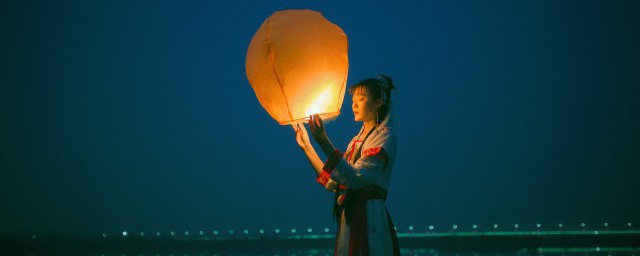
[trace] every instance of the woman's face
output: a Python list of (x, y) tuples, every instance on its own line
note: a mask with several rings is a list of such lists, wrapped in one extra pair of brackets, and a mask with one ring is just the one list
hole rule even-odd
[(361, 86), (356, 88), (353, 94), (352, 99), (352, 109), (354, 116), (355, 121), (372, 121), (376, 119), (376, 115), (377, 111), (381, 104), (381, 99), (374, 100), (370, 92), (365, 88), (365, 87)]

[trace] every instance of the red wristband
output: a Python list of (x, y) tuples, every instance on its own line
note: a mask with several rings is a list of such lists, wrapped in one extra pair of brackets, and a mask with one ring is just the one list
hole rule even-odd
[(328, 173), (324, 171), (322, 171), (320, 175), (316, 178), (316, 182), (320, 183), (321, 185), (326, 186), (330, 178), (331, 174)]

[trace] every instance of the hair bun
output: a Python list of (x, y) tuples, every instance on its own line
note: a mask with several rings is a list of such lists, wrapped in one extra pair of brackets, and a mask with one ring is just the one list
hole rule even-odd
[(377, 77), (378, 82), (379, 80), (380, 85), (384, 90), (389, 91), (393, 90), (395, 87), (391, 78), (382, 74), (379, 74)]

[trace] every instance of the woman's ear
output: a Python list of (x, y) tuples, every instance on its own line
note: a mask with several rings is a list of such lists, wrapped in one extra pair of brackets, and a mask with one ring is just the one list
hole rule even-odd
[(382, 99), (380, 98), (376, 100), (376, 107), (379, 108), (382, 106)]

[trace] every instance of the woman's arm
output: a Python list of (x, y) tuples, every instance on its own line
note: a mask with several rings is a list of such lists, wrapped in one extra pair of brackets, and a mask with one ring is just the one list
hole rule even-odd
[(315, 150), (313, 146), (310, 142), (308, 134), (303, 124), (297, 124), (292, 126), (296, 134), (296, 140), (298, 144), (305, 154), (309, 162), (316, 173), (317, 176), (321, 175), (324, 162), (320, 158)]
[[(316, 174), (316, 181), (325, 187), (328, 191), (335, 191), (338, 185), (336, 182), (331, 179), (323, 169), (326, 164), (321, 160), (313, 146), (310, 142), (308, 134), (303, 124), (298, 124), (293, 126), (296, 133), (296, 140), (303, 151)], [(322, 129), (324, 139), (319, 143), (327, 155), (335, 156), (335, 149), (324, 132), (324, 126)], [(309, 125), (311, 126), (313, 119), (310, 117)], [(315, 119), (321, 121), (317, 115)], [(314, 135), (314, 139), (318, 140), (318, 137)], [(314, 131), (318, 131), (318, 129), (314, 129)]]
[(344, 159), (339, 159), (333, 169), (329, 169), (330, 173), (329, 177), (333, 180), (351, 188), (359, 188), (366, 187), (376, 182), (382, 174), (382, 172), (387, 163), (386, 154), (383, 150), (380, 154), (373, 156), (364, 156), (355, 163), (353, 166)]
[(391, 135), (388, 130), (372, 137), (365, 147), (368, 147), (362, 151), (362, 155), (353, 166), (344, 159), (339, 152), (330, 156), (329, 159), (323, 168), (323, 173), (319, 175), (325, 179), (330, 179), (351, 188), (361, 188), (377, 182), (381, 175), (388, 175), (388, 173), (383, 174), (382, 172), (392, 160), (395, 155), (395, 147), (396, 143), (395, 136)]

